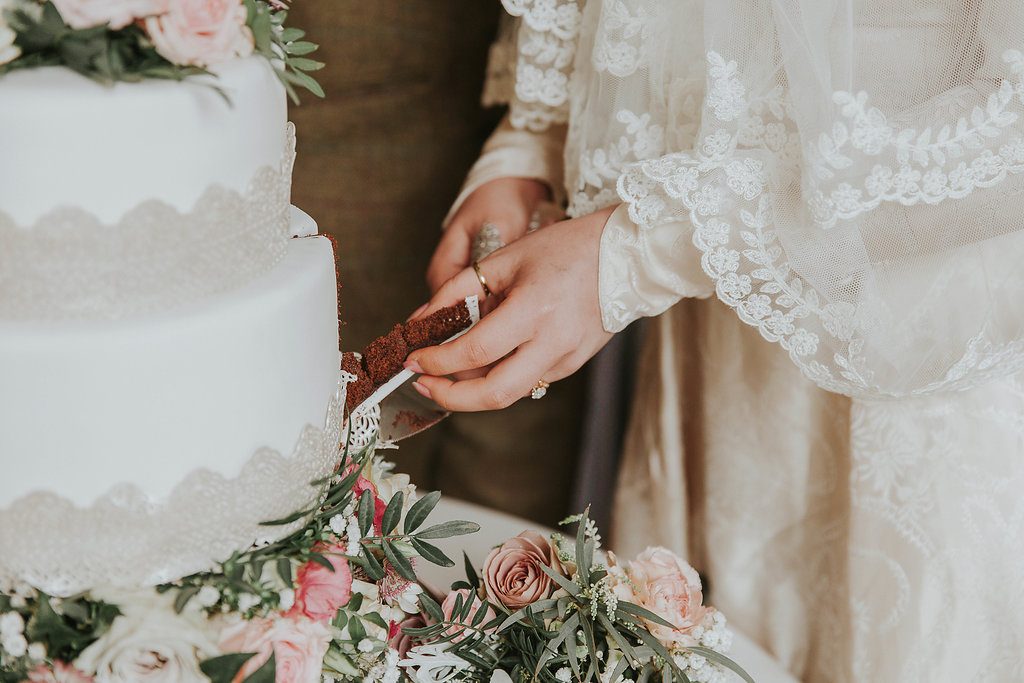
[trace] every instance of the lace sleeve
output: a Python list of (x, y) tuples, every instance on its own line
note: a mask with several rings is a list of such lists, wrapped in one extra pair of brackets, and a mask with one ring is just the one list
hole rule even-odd
[(680, 221), (660, 224), (650, 228), (641, 228), (630, 216), (630, 206), (622, 203), (612, 214), (605, 226), (601, 241), (599, 283), (603, 325), (608, 332), (619, 332), (636, 319), (660, 314), (684, 297), (706, 298), (714, 293), (713, 282), (702, 272), (699, 253), (690, 239), (692, 228), (688, 223)]

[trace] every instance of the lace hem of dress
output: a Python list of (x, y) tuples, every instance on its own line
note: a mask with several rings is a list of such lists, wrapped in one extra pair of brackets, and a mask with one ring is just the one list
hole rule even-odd
[(0, 210), (0, 319), (25, 320), (82, 319), (113, 319), (176, 307), (201, 298), (237, 287), (270, 270), (285, 254), (288, 238), (288, 211), (295, 144), (294, 126), (289, 123), (285, 132), (287, 144), (278, 168), (265, 167), (256, 172), (244, 194), (217, 185), (208, 188), (190, 211), (184, 214), (162, 201), (150, 200), (132, 209), (116, 225), (106, 225), (89, 212), (76, 208), (59, 208), (40, 218), (33, 227), (25, 229)]
[(580, 0), (502, 0), (506, 12), (519, 19), (515, 37), (516, 49), (512, 50), (508, 40), (497, 42), (492, 51), (484, 102), (493, 103), (505, 100), (509, 103), (509, 120), (515, 128), (542, 131), (554, 124), (567, 122), (569, 110), (569, 83), (581, 19)]
[(280, 526), (261, 526), (261, 522), (283, 518), (314, 505), (323, 489), (310, 484), (329, 475), (338, 465), (347, 377), (340, 377), (336, 394), (331, 398), (323, 427), (306, 425), (289, 457), (267, 448), (255, 452), (235, 478), (202, 468), (187, 475), (164, 500), (155, 501), (133, 484), (120, 484), (85, 509), (52, 492), (33, 492), (0, 511), (0, 580), (23, 581), (53, 596), (64, 597), (99, 585), (123, 588), (157, 585), (210, 569), (238, 550), (275, 541), (301, 527), (303, 520)]

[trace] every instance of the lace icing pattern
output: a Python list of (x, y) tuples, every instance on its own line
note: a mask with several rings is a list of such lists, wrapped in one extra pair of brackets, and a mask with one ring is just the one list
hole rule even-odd
[[(516, 128), (542, 131), (553, 125), (568, 121), (570, 78), (581, 21), (581, 0), (501, 0), (508, 14), (519, 19), (515, 54), (506, 48), (500, 48), (491, 58), (514, 60), (514, 68), (493, 67), (489, 73), (505, 78), (514, 70), (514, 92), (510, 100), (509, 120)], [(499, 94), (508, 94), (508, 87), (488, 86), (491, 101), (496, 101)]]
[[(984, 328), (965, 343), (962, 354), (942, 377), (906, 392), (888, 386), (865, 358), (865, 337), (881, 323), (862, 306), (843, 301), (826, 302), (806, 280), (795, 273), (778, 241), (768, 189), (771, 171), (793, 183), (799, 176), (800, 144), (789, 109), (779, 88), (759, 97), (749, 97), (737, 74), (737, 64), (709, 51), (706, 105), (718, 121), (693, 153), (674, 153), (628, 165), (616, 183), (619, 196), (627, 204), (631, 220), (644, 229), (679, 220), (678, 206), (682, 205), (693, 228), (693, 244), (700, 250), (702, 268), (715, 284), (717, 297), (734, 309), (741, 320), (757, 328), (765, 339), (779, 344), (808, 378), (827, 390), (854, 396), (889, 397), (965, 389), (1024, 368), (1024, 344), (1015, 341), (996, 343)], [(834, 100), (854, 122), (862, 115), (875, 122), (871, 133), (855, 128), (845, 135), (837, 124), (832, 141), (817, 140), (818, 148), (842, 150), (834, 139), (845, 140), (868, 156), (895, 145), (898, 160), (906, 161), (896, 170), (876, 165), (877, 174), (903, 180), (895, 200), (910, 204), (925, 200), (915, 180), (923, 177), (918, 168), (933, 163), (957, 164), (948, 175), (937, 169), (944, 182), (960, 178), (959, 185), (946, 185), (944, 190), (928, 185), (929, 203), (957, 197), (977, 186), (990, 186), (1010, 173), (1024, 172), (1024, 142), (1011, 137), (996, 154), (980, 140), (1003, 135), (998, 129), (1016, 121), (1017, 113), (1006, 111), (1012, 99), (1024, 104), (1024, 81), (1014, 87), (1004, 83), (983, 108), (973, 110), (970, 125), (962, 120), (939, 130), (937, 147), (930, 144), (931, 133), (911, 129), (893, 132), (877, 110), (866, 107), (866, 97), (837, 93)], [(882, 193), (863, 205), (818, 202), (817, 217), (822, 228), (870, 209)], [(632, 319), (612, 302), (602, 302), (605, 327), (620, 330)], [(814, 167), (818, 179), (847, 164), (837, 151)], [(1024, 73), (1024, 56), (1013, 50), (1004, 56), (1016, 73)], [(848, 192), (841, 183), (833, 192)]]
[(285, 150), (278, 168), (265, 167), (256, 172), (244, 194), (219, 186), (209, 186), (190, 212), (183, 213), (162, 201), (151, 200), (134, 207), (116, 225), (106, 225), (88, 211), (71, 207), (59, 208), (40, 218), (32, 228), (21, 227), (0, 210), (0, 318), (19, 320), (62, 319), (114, 319), (178, 306), (238, 286), (271, 269), (285, 254), (288, 237), (288, 211), (295, 144), (294, 125), (287, 124)]
[(289, 456), (264, 448), (253, 454), (237, 476), (230, 477), (205, 469), (194, 470), (182, 480), (165, 500), (153, 500), (133, 484), (120, 484), (85, 509), (52, 492), (33, 492), (0, 511), (0, 579), (24, 581), (51, 595), (63, 597), (98, 586), (133, 587), (156, 585), (212, 568), (238, 550), (274, 541), (302, 527), (303, 519), (286, 526), (260, 526), (261, 522), (282, 518), (312, 505), (322, 493), (310, 483), (329, 475), (338, 464), (342, 416), (347, 378), (342, 377), (327, 409), (324, 426), (306, 425)]

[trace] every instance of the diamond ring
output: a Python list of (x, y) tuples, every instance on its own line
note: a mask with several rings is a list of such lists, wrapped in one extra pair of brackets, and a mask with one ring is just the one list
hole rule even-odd
[(534, 400), (539, 400), (545, 396), (550, 385), (551, 384), (542, 380), (538, 380), (536, 384), (532, 389), (530, 393), (530, 398)]

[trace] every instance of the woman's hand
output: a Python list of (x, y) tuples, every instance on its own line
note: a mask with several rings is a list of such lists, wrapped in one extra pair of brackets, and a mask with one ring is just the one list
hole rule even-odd
[[(500, 300), (496, 308), (468, 333), (454, 341), (412, 353), (405, 367), (422, 375), (414, 386), (446, 409), (461, 411), (501, 409), (528, 395), (540, 380), (552, 383), (574, 373), (612, 338), (602, 326), (598, 287), (598, 269), (601, 233), (614, 206), (590, 215), (557, 223), (506, 246), (479, 263), (493, 296)], [(419, 317), (483, 291), (473, 268), (464, 268), (438, 290)], [(485, 376), (453, 381), (445, 376), (493, 365)]]
[(484, 223), (493, 223), (498, 229), (503, 242), (508, 245), (526, 234), (531, 216), (539, 204), (550, 197), (549, 187), (539, 180), (523, 178), (498, 178), (482, 185), (470, 194), (447, 227), (435, 251), (427, 271), (427, 280), (432, 292), (437, 292), (443, 284), (470, 265), (473, 242)]

